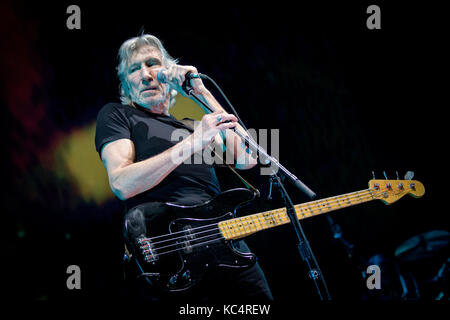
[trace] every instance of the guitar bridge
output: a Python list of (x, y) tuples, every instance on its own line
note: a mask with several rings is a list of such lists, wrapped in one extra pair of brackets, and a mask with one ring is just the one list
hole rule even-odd
[(144, 261), (148, 263), (157, 261), (158, 260), (158, 256), (154, 253), (153, 248), (151, 242), (149, 238), (142, 237), (137, 240), (139, 247), (144, 258)]

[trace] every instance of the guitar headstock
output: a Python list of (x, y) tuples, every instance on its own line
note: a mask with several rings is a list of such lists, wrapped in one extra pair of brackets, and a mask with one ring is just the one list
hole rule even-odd
[(404, 196), (408, 194), (414, 197), (418, 198), (423, 196), (425, 192), (424, 185), (420, 182), (416, 180), (385, 180), (378, 180), (374, 179), (369, 181), (369, 188), (372, 192), (374, 198), (381, 200), (386, 204), (390, 204), (395, 202)]

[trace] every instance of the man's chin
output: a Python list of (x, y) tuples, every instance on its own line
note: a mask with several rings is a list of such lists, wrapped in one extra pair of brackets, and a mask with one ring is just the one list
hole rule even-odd
[(160, 97), (148, 97), (150, 98), (140, 99), (139, 104), (144, 107), (149, 108), (162, 104), (162, 103), (166, 100)]

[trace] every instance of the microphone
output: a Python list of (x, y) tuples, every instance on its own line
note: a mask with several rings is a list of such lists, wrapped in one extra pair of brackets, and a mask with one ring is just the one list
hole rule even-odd
[[(157, 74), (157, 80), (161, 83), (167, 83), (168, 81), (166, 74), (163, 72), (167, 72), (167, 69), (161, 69)], [(188, 80), (199, 78), (206, 79), (206, 76), (200, 73), (196, 74), (191, 72), (187, 72), (185, 75), (185, 79)]]

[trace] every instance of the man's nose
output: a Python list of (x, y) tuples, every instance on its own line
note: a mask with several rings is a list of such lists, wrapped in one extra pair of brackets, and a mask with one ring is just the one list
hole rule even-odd
[(146, 82), (151, 82), (154, 78), (154, 76), (149, 68), (145, 67), (143, 67), (141, 76), (143, 81)]

